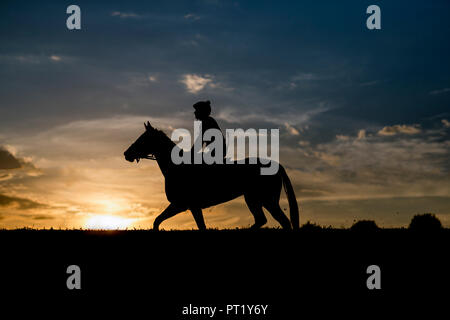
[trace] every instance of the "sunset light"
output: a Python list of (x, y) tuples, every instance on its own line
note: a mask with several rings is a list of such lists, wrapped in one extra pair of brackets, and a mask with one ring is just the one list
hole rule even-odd
[(89, 229), (106, 230), (110, 230), (125, 229), (131, 225), (133, 219), (128, 219), (116, 216), (106, 215), (95, 215), (88, 219), (85, 224), (83, 228)]

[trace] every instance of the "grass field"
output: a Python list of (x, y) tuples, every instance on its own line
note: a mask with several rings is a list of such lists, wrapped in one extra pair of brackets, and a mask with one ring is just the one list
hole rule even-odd
[[(2, 285), (12, 296), (28, 294), (45, 299), (78, 299), (77, 304), (103, 296), (145, 302), (133, 308), (148, 308), (150, 302), (154, 314), (172, 312), (170, 319), (178, 318), (181, 306), (191, 303), (270, 303), (278, 316), (297, 314), (298, 302), (302, 301), (302, 310), (313, 307), (311, 303), (329, 299), (336, 302), (360, 299), (385, 303), (399, 297), (438, 294), (447, 290), (449, 283), (448, 271), (450, 266), (447, 260), (450, 229), (428, 232), (419, 232), (406, 229), (336, 229), (307, 225), (296, 232), (274, 229), (250, 230), (164, 231), (156, 232), (149, 230), (38, 230), (32, 229), (0, 230), (2, 253), (1, 274), (5, 275)], [(74, 264), (80, 266), (82, 273), (82, 290), (72, 292), (66, 288), (67, 267)], [(376, 292), (366, 288), (367, 266), (377, 264), (382, 271), (382, 290)]]

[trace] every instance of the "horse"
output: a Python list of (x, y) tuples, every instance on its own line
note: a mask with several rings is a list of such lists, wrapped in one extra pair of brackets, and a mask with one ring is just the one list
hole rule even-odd
[[(271, 165), (256, 161), (255, 165), (247, 158), (244, 164), (235, 162), (230, 164), (174, 164), (171, 158), (172, 150), (177, 147), (179, 152), (183, 152), (164, 132), (155, 128), (147, 121), (144, 132), (124, 153), (125, 159), (130, 162), (138, 162), (142, 159), (156, 160), (165, 179), (165, 191), (169, 206), (159, 215), (154, 220), (153, 229), (158, 230), (162, 222), (184, 211), (190, 210), (199, 230), (206, 230), (202, 209), (229, 201), (243, 195), (246, 203), (254, 219), (254, 224), (249, 228), (258, 229), (265, 225), (267, 220), (262, 207), (266, 208), (283, 229), (299, 229), (299, 210), (295, 194), (290, 180), (284, 168), (279, 164), (277, 173), (270, 175), (260, 175), (260, 168)], [(290, 221), (280, 207), (279, 201), (283, 184), (290, 208)]]

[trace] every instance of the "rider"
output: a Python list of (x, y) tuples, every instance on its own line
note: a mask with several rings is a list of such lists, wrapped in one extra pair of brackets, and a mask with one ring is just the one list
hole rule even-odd
[[(225, 159), (226, 153), (226, 146), (225, 139), (221, 130), (215, 119), (210, 116), (211, 112), (211, 103), (208, 99), (208, 101), (200, 101), (194, 104), (193, 106), (195, 110), (194, 114), (196, 119), (197, 120), (202, 122), (202, 137), (208, 129), (218, 129), (222, 133), (223, 145), (223, 156)], [(202, 145), (208, 146), (212, 141), (204, 141)], [(194, 153), (195, 141), (192, 147), (191, 152), (192, 156)], [(212, 150), (210, 155), (214, 156), (214, 150)]]

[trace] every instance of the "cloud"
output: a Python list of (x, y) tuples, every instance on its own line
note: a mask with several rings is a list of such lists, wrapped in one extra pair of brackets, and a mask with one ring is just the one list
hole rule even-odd
[(195, 74), (185, 74), (187, 75), (183, 75), (181, 82), (185, 84), (188, 91), (195, 94), (199, 92), (204, 89), (207, 85), (212, 83), (212, 78), (208, 75), (202, 76)]
[[(9, 58), (13, 58), (12, 59), (22, 63), (35, 64), (39, 64), (41, 61), (40, 57), (35, 55), (16, 55), (18, 56), (10, 57)], [(8, 59), (8, 57), (6, 57), (7, 59)]]
[(339, 155), (323, 152), (318, 151), (314, 151), (313, 153), (315, 157), (323, 161), (330, 166), (338, 166), (341, 158)]
[(38, 214), (31, 214), (33, 215), (28, 215), (27, 218), (34, 220), (51, 220), (55, 219), (55, 217), (50, 215)]
[(346, 139), (337, 139), (326, 143), (306, 145), (291, 149), (287, 146), (282, 150), (285, 161), (284, 165), (291, 170), (290, 175), (296, 186), (296, 193), (300, 199), (318, 199), (332, 201), (346, 199), (368, 199), (402, 197), (428, 197), (433, 196), (448, 197), (450, 188), (448, 179), (449, 163), (448, 154), (450, 143), (446, 141), (429, 139), (435, 134), (434, 130), (425, 130), (423, 134), (413, 139), (405, 136), (399, 136), (396, 140), (386, 139), (377, 135), (365, 135), (365, 138), (346, 136)]
[(184, 45), (187, 46), (191, 46), (195, 47), (199, 46), (199, 45), (198, 41), (194, 40), (185, 40), (181, 42), (183, 46)]
[(351, 138), (349, 136), (345, 135), (336, 135), (336, 139), (342, 141), (347, 141)]
[(289, 133), (290, 134), (294, 136), (296, 136), (300, 134), (299, 131), (288, 123), (287, 122), (284, 124), (286, 128)]
[(292, 81), (307, 81), (320, 80), (325, 78), (316, 74), (310, 73), (299, 73), (292, 78)]
[(308, 146), (310, 145), (309, 141), (308, 141), (300, 140), (302, 141), (298, 141), (298, 144), (303, 147)]
[(359, 131), (357, 137), (358, 140), (361, 140), (366, 138), (366, 130), (362, 129), (360, 130)]
[[(63, 58), (62, 56), (56, 55), (55, 54), (49, 55), (43, 55), (45, 54), (37, 55), (29, 54), (23, 55), (25, 54), (21, 54), (17, 55), (0, 55), (0, 60), (11, 63), (17, 63), (33, 65), (38, 65), (42, 63), (54, 62), (58, 62), (62, 60)], [(67, 57), (69, 59), (73, 60), (73, 58)]]
[(111, 16), (115, 17), (119, 17), (123, 19), (130, 18), (140, 18), (141, 16), (132, 12), (125, 12), (115, 11), (111, 13)]
[(195, 14), (189, 13), (185, 15), (184, 14), (184, 18), (188, 20), (192, 20), (195, 21), (200, 19), (200, 16), (199, 16)]
[(15, 208), (19, 210), (26, 210), (46, 207), (46, 205), (27, 199), (19, 197), (9, 196), (3, 195), (5, 194), (0, 194), (0, 206), (3, 207), (10, 207)]
[(429, 93), (431, 95), (435, 95), (444, 93), (449, 92), (450, 92), (450, 88), (444, 88), (442, 89), (434, 90)]
[(342, 141), (346, 141), (350, 140), (350, 136), (347, 136), (343, 134), (337, 134), (336, 137), (336, 139)]
[(302, 88), (310, 88), (313, 83), (317, 81), (330, 80), (334, 78), (334, 76), (329, 76), (313, 73), (299, 73), (289, 78), (291, 79), (287, 82), (283, 82), (276, 87), (278, 89), (284, 89), (293, 90), (301, 87)]
[(17, 174), (32, 176), (40, 175), (42, 169), (63, 167), (79, 161), (96, 161), (111, 158), (122, 160), (123, 151), (144, 131), (144, 122), (149, 121), (157, 128), (165, 131), (170, 135), (170, 127), (180, 128), (192, 126), (191, 118), (187, 119), (185, 115), (174, 113), (169, 117), (154, 117), (146, 115), (126, 115), (92, 119), (78, 120), (66, 123), (37, 132), (32, 132), (26, 135), (7, 138), (11, 145), (17, 146), (22, 154), (33, 155), (33, 163), (40, 168), (36, 169), (30, 161), (16, 157), (23, 167)]
[(238, 109), (229, 107), (221, 108), (216, 117), (227, 122), (237, 124), (250, 123), (257, 124), (258, 127), (263, 127), (269, 124), (274, 124), (278, 126), (285, 126), (285, 123), (291, 123), (298, 128), (301, 127), (308, 130), (308, 123), (313, 118), (331, 109), (321, 102), (309, 110), (306, 110), (301, 113), (283, 112), (278, 112), (275, 114), (269, 114), (261, 111), (257, 108), (254, 110), (248, 110), (244, 115), (240, 109)]
[[(117, 83), (115, 86), (117, 89), (129, 92), (135, 93), (140, 90), (148, 90), (149, 85), (154, 84), (159, 80), (157, 73), (153, 74), (154, 73), (136, 72), (126, 72), (120, 80), (120, 83)], [(125, 103), (129, 103), (128, 99)]]
[(450, 121), (449, 121), (446, 119), (442, 119), (441, 121), (446, 128), (449, 128), (450, 126)]
[(21, 168), (22, 166), (19, 160), (12, 155), (9, 151), (0, 146), (0, 170), (3, 169), (14, 169)]
[(400, 133), (403, 134), (413, 135), (421, 132), (420, 126), (418, 125), (396, 125), (392, 126), (387, 126), (383, 127), (379, 132), (378, 130), (378, 135), (385, 136), (392, 136)]

